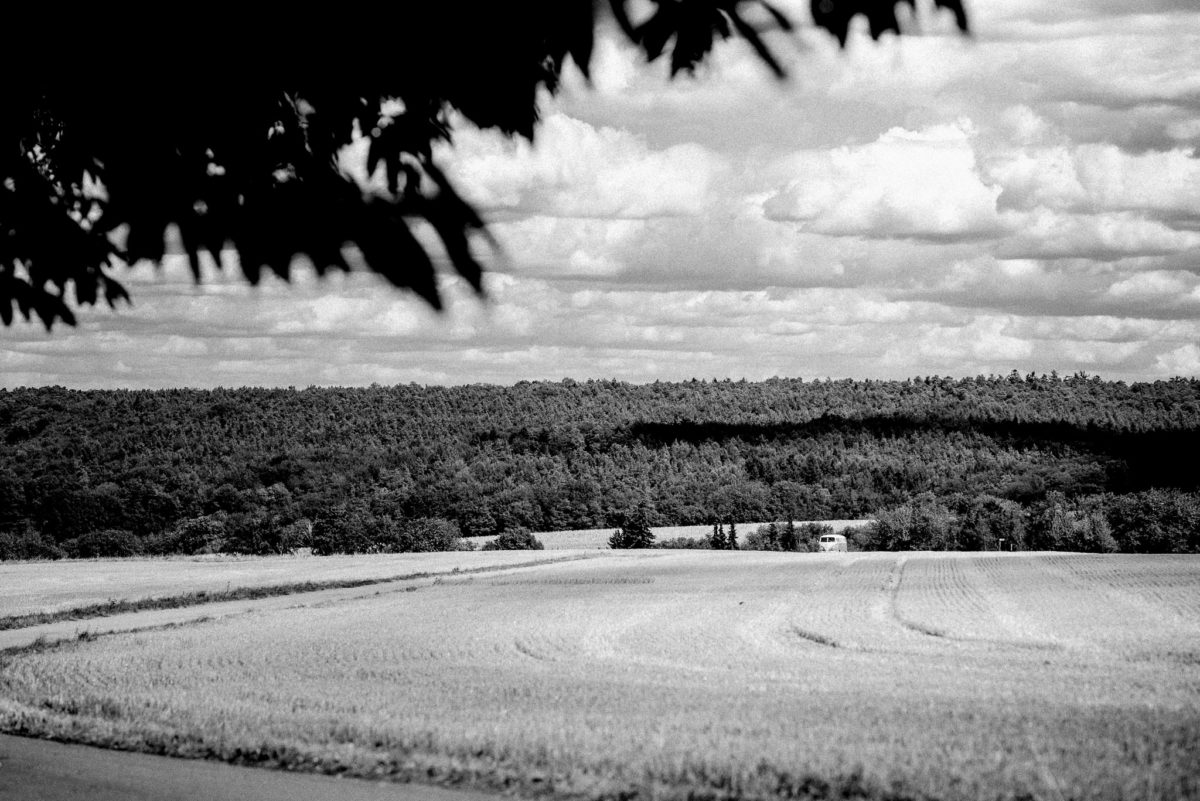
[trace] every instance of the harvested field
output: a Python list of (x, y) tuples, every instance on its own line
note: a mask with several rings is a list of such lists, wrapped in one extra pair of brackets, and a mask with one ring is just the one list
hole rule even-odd
[(50, 613), (100, 603), (175, 596), (199, 592), (217, 593), (240, 588), (270, 587), (308, 582), (318, 584), (351, 581), (381, 580), (417, 573), (438, 573), (523, 562), (535, 558), (525, 552), (440, 552), (313, 557), (309, 556), (212, 556), (16, 562), (0, 562), (0, 618), (39, 613)]
[(1068, 554), (800, 554), (660, 551), (622, 552), (495, 575), (453, 576), (414, 592), (390, 591), (302, 609), (277, 609), (167, 629), (129, 633), (10, 653), (0, 661), (0, 729), (153, 751), (356, 775), (451, 783), (578, 797), (630, 798), (929, 797), (937, 799), (1147, 799), (1196, 797), (1200, 759), (1200, 556), (1133, 557)]

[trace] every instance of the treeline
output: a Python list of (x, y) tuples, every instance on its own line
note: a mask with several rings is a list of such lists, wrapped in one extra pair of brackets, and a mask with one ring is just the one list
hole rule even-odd
[[(1059, 495), (1072, 505), (1102, 497), (1107, 521), (1122, 500), (1160, 491), (1186, 507), (1200, 488), (1200, 463), (1190, 457), (1200, 443), (1200, 383), (1192, 379), (1126, 384), (1079, 374), (1068, 378), (1014, 374), (966, 379), (935, 377), (897, 381), (698, 381), (634, 385), (611, 381), (524, 382), (512, 387), (486, 386), (279, 390), (72, 391), (59, 388), (0, 390), (0, 557), (220, 551), (263, 553), (310, 546), (319, 551), (411, 549), (454, 540), (449, 534), (496, 536), (507, 531), (620, 527), (630, 509), (646, 508), (652, 525), (710, 524), (714, 521), (872, 517), (929, 496), (961, 518), (962, 499), (995, 498), (1030, 512)], [(1128, 535), (1110, 519), (1113, 536), (1123, 550), (1196, 549), (1174, 537)]]
[(739, 540), (736, 524), (731, 522), (727, 531), (725, 525), (720, 523), (714, 524), (711, 535), (707, 537), (678, 537), (654, 543), (650, 547), (665, 549), (736, 550), (794, 552), (815, 552), (820, 550), (819, 541), (823, 535), (835, 533), (831, 525), (812, 522), (806, 522), (798, 525), (792, 520), (761, 525), (747, 535), (744, 540)]
[(1200, 494), (1159, 489), (1119, 495), (1109, 493), (1071, 497), (1055, 491), (1027, 506), (992, 496), (939, 498), (927, 493), (901, 505), (881, 511), (872, 524), (849, 532), (857, 548), (865, 550), (1065, 550), (1091, 552), (1143, 552), (1200, 553)]

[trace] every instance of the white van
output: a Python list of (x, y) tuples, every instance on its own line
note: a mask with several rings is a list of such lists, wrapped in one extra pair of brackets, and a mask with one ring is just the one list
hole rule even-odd
[(819, 543), (819, 550), (822, 552), (844, 552), (848, 551), (846, 537), (841, 534), (828, 534), (820, 536)]

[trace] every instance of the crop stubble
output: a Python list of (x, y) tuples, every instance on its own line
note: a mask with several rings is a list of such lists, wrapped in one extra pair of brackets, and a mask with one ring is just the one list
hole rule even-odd
[(1200, 558), (1064, 555), (857, 554), (815, 555), (654, 551), (542, 566), (503, 576), (452, 577), (414, 593), (389, 592), (319, 608), (280, 610), (173, 629), (113, 636), (10, 657), (0, 671), (0, 727), (178, 753), (333, 771), (594, 795), (630, 790), (670, 798), (700, 789), (733, 797), (767, 796), (832, 781), (881, 795), (892, 785), (942, 798), (1156, 798), (1195, 795), (1200, 754), (1200, 665), (1195, 596), (1200, 592)]

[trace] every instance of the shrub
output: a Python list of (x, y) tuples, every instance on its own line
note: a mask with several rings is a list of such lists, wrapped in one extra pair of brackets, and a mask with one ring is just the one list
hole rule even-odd
[(544, 546), (529, 530), (523, 527), (519, 527), (514, 529), (506, 530), (495, 539), (488, 542), (483, 546), (483, 550), (543, 550)]
[(126, 557), (138, 554), (141, 550), (141, 544), (131, 531), (120, 529), (105, 529), (86, 533), (67, 543), (67, 549), (70, 556), (84, 558)]
[(847, 538), (847, 547), (849, 551), (862, 551), (871, 549), (870, 523), (864, 525), (844, 528), (841, 533)]
[(759, 551), (779, 551), (780, 547), (773, 524), (760, 526), (745, 537), (740, 549)]
[(654, 547), (661, 549), (712, 549), (711, 542), (706, 538), (693, 538), (681, 536), (655, 543)]
[(288, 543), (289, 533), (287, 526), (279, 516), (265, 510), (257, 510), (249, 512), (230, 514), (225, 524), (226, 534), (221, 550), (225, 552), (259, 555), (288, 552), (292, 546)]
[(66, 556), (66, 552), (49, 538), (44, 536), (31, 526), (27, 525), (21, 530), (0, 530), (0, 560), (59, 559)]
[(457, 523), (441, 518), (427, 518), (421, 517), (398, 522), (398, 536), (386, 543), (384, 550), (399, 552), (427, 552), (456, 550), (461, 538), (461, 533)]
[(340, 505), (318, 516), (313, 523), (311, 538), (312, 551), (314, 555), (363, 553), (374, 549), (375, 545), (373, 538), (374, 522), (367, 512), (364, 504), (353, 503)]
[(297, 549), (311, 547), (313, 523), (304, 517), (282, 527), (280, 531), (279, 546), (281, 552), (295, 552)]
[(194, 554), (217, 553), (223, 550), (226, 537), (225, 513), (217, 513), (183, 520), (170, 529), (145, 541), (145, 548), (150, 554)]

